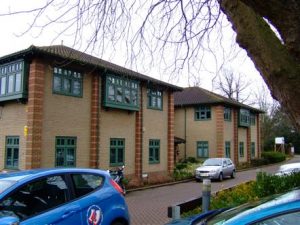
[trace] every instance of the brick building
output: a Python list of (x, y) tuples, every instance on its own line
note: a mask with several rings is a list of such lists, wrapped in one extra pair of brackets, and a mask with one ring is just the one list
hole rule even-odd
[(182, 92), (177, 92), (174, 94), (175, 116), (175, 137), (185, 140), (185, 143), (177, 145), (179, 154), (176, 160), (189, 157), (195, 157), (200, 159), (204, 159), (210, 157), (229, 157), (236, 163), (249, 162), (251, 158), (256, 158), (260, 156), (260, 124), (259, 115), (262, 111), (249, 106), (198, 87), (185, 88)]
[(126, 174), (138, 183), (145, 172), (150, 180), (162, 176), (166, 178), (173, 170), (174, 164), (174, 99), (173, 92), (182, 90), (179, 87), (151, 78), (65, 46), (32, 47), (0, 58), (0, 159), (0, 169), (26, 169), (44, 167), (69, 166), (99, 168), (106, 169), (126, 164)]

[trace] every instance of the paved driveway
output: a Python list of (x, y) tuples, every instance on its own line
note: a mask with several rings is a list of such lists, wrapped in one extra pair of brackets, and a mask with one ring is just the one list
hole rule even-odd
[[(202, 183), (192, 181), (190, 182), (182, 183), (178, 184), (138, 191), (131, 192), (126, 195), (126, 200), (129, 207), (131, 218), (131, 225), (162, 225), (166, 223), (171, 219), (167, 217), (167, 210), (168, 206), (174, 205), (177, 203), (189, 200), (195, 198), (200, 197), (202, 192)], [(239, 172), (238, 171), (236, 179), (227, 179), (222, 182), (212, 182), (212, 193), (222, 189), (234, 186), (235, 184), (244, 182), (256, 179), (256, 169), (255, 169), (245, 171)], [(274, 173), (278, 169), (278, 165), (263, 167), (261, 170), (270, 173)], [(300, 156), (297, 156), (288, 162), (300, 162)]]

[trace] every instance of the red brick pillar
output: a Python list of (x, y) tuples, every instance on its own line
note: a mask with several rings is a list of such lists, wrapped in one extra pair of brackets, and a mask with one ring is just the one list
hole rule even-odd
[(223, 157), (225, 156), (224, 151), (224, 107), (221, 105), (215, 107), (216, 117), (216, 139), (217, 153), (217, 157)]
[(171, 175), (173, 173), (174, 167), (174, 150), (175, 152), (174, 145), (174, 94), (171, 92), (169, 92), (168, 97), (168, 171)]
[(247, 138), (246, 136), (247, 140), (246, 141), (247, 143), (245, 144), (247, 144), (246, 148), (247, 154), (247, 162), (250, 162), (251, 160), (251, 124), (250, 127), (247, 128), (246, 134)]
[(135, 127), (135, 176), (140, 182), (142, 175), (142, 129), (143, 123), (142, 125), (143, 109), (143, 90), (141, 86), (140, 91), (140, 110), (136, 112)]
[(92, 87), (91, 108), (91, 118), (90, 139), (90, 163), (89, 163), (91, 168), (98, 168), (99, 166), (99, 153), (98, 149), (99, 141), (99, 106), (100, 108), (99, 99), (99, 77), (97, 74), (93, 74), (92, 77)]
[(257, 157), (260, 158), (261, 156), (261, 135), (260, 120), (260, 114), (257, 114), (256, 118), (257, 124)]
[(234, 152), (233, 150), (234, 154), (234, 163), (237, 165), (239, 161), (238, 158), (239, 160), (239, 153), (238, 146), (239, 148), (238, 141), (238, 113), (237, 109), (233, 109), (233, 140)]
[(42, 167), (41, 166), (42, 142), (43, 105), (44, 95), (44, 84), (45, 70), (45, 66), (42, 62), (35, 58), (30, 65), (29, 80), (28, 96), (27, 113), (27, 122), (28, 132), (26, 144), (25, 159), (25, 169), (29, 169)]

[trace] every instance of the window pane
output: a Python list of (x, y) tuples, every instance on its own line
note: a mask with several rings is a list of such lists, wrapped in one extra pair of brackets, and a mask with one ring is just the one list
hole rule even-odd
[(83, 196), (95, 190), (100, 187), (103, 183), (103, 177), (99, 176), (100, 175), (86, 174), (73, 174), (72, 176), (73, 184), (74, 182), (75, 192), (76, 198)]
[(65, 77), (63, 85), (63, 91), (67, 93), (71, 93), (71, 80), (70, 79), (66, 79)]
[(117, 90), (117, 94), (116, 98), (117, 102), (122, 102), (122, 89), (123, 88), (119, 87), (115, 90)]
[(53, 83), (54, 87), (53, 87), (55, 91), (61, 91), (61, 85), (62, 81), (60, 77), (56, 76), (54, 76), (54, 85)]
[(113, 85), (109, 85), (108, 90), (108, 100), (113, 101), (115, 101), (115, 90)]
[(0, 94), (3, 95), (6, 93), (6, 77), (1, 77), (1, 90)]
[(56, 151), (56, 166), (64, 166), (65, 162), (64, 161), (64, 149), (60, 148), (57, 148)]
[(73, 82), (73, 94), (76, 95), (80, 95), (81, 93), (81, 82), (80, 82), (76, 80), (74, 81)]
[(8, 93), (12, 93), (14, 90), (14, 75), (10, 75), (8, 78)]
[(119, 163), (123, 163), (124, 161), (123, 160), (124, 158), (123, 153), (123, 149), (118, 149), (118, 157), (117, 162)]
[(16, 75), (15, 87), (15, 91), (17, 92), (21, 91), (21, 75), (22, 74), (18, 73)]

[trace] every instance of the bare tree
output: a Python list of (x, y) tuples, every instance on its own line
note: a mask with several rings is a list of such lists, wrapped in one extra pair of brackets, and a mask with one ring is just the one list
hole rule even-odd
[[(113, 48), (126, 47), (129, 54), (129, 62), (137, 60), (150, 63), (150, 66), (164, 66), (177, 71), (185, 68), (189, 69), (193, 67), (197, 72), (205, 67), (202, 60), (205, 54), (219, 50), (213, 48), (213, 44), (223, 39), (222, 32), (213, 32), (213, 28), (218, 31), (228, 24), (223, 18), (225, 14), (236, 33), (236, 42), (244, 49), (252, 60), (271, 91), (272, 96), (279, 101), (286, 110), (296, 127), (300, 128), (300, 101), (295, 101), (300, 95), (300, 44), (300, 2), (293, 0), (202, 0), (198, 1), (192, 0), (175, 0), (171, 1), (165, 0), (84, 0), (47, 0), (44, 5), (33, 9), (15, 11), (11, 10), (0, 14), (5, 16), (26, 13), (35, 15), (28, 30), (36, 28), (42, 32), (54, 24), (58, 27), (56, 38), (65, 32), (74, 37), (74, 44), (86, 46), (96, 51), (102, 52), (109, 47)], [(155, 61), (154, 53), (158, 53), (162, 55)], [(220, 54), (212, 54), (217, 61)], [(222, 59), (227, 58), (224, 52)], [(84, 43), (83, 36), (88, 40)], [(276, 31), (272, 31), (271, 24)]]
[(249, 90), (249, 85), (251, 84), (251, 80), (246, 80), (244, 75), (240, 73), (239, 73), (235, 75), (233, 71), (234, 70), (229, 70), (223, 69), (217, 76), (213, 81), (213, 86), (215, 86), (216, 90), (220, 91), (222, 95), (223, 95), (231, 99), (237, 100), (238, 101), (242, 103), (246, 103), (248, 101), (251, 94), (251, 90)]

